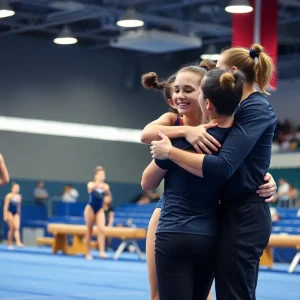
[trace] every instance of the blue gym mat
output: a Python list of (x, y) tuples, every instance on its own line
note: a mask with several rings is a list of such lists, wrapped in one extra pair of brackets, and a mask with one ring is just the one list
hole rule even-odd
[[(74, 257), (59, 255), (53, 256), (49, 248), (41, 248), (29, 247), (9, 251), (6, 245), (0, 245), (0, 300), (46, 300), (50, 299), (65, 300), (77, 299), (82, 300), (150, 300), (145, 260), (139, 262), (134, 254), (124, 253), (118, 262), (111, 259), (103, 260), (96, 257), (97, 253), (93, 253), (96, 258), (92, 261), (87, 261), (81, 256)], [(298, 300), (300, 293), (300, 268), (298, 267), (295, 274), (286, 274), (287, 265), (278, 265), (275, 272), (260, 271), (257, 293), (257, 300)], [(114, 253), (108, 253), (111, 257)]]

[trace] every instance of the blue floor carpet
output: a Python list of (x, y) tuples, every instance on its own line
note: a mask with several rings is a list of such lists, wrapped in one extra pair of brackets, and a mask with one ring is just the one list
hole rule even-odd
[[(75, 257), (59, 255), (53, 256), (49, 248), (41, 248), (27, 247), (23, 249), (8, 250), (6, 245), (0, 245), (0, 300), (46, 300), (50, 299), (67, 300), (150, 300), (145, 261), (137, 261), (135, 254), (123, 254), (121, 260), (115, 261), (111, 259), (103, 260), (96, 258), (92, 261), (87, 261), (81, 256)], [(300, 300), (300, 268), (298, 267), (295, 274), (286, 274), (287, 265), (276, 265), (275, 271), (270, 272), (264, 270), (260, 271), (257, 293), (257, 300)]]

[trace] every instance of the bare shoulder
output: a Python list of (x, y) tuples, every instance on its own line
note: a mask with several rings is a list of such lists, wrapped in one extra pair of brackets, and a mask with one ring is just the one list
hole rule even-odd
[(93, 189), (95, 187), (95, 183), (92, 181), (91, 181), (87, 183), (87, 188), (89, 189)]
[(5, 198), (8, 199), (10, 199), (12, 197), (12, 193), (7, 193), (9, 194), (6, 194)]
[(176, 120), (178, 116), (177, 115), (177, 114), (170, 112), (166, 112), (168, 113), (164, 113), (159, 119), (159, 120), (163, 120), (167, 122), (169, 122), (170, 125), (174, 125), (173, 124)]
[(155, 125), (172, 126), (176, 120), (177, 119), (177, 115), (173, 113), (169, 112), (162, 114), (158, 119), (157, 119), (147, 125), (146, 127), (148, 126)]

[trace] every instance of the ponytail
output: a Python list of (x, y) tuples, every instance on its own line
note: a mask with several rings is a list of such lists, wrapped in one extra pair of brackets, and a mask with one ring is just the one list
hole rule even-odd
[(268, 86), (270, 86), (270, 82), (275, 68), (272, 60), (270, 56), (268, 56), (264, 49), (261, 45), (257, 44), (253, 44), (251, 47), (250, 51), (253, 50), (257, 53), (257, 59), (254, 66), (255, 80), (255, 82), (263, 93), (268, 94), (265, 89)]
[(252, 84), (256, 83), (261, 91), (266, 94), (268, 94), (266, 88), (270, 86), (270, 82), (274, 71), (274, 65), (272, 59), (265, 51), (263, 47), (259, 44), (253, 44), (249, 50), (245, 48), (240, 47), (236, 47), (230, 48), (221, 53), (226, 55), (224, 58), (224, 63), (230, 67), (236, 67), (244, 73), (246, 81)]

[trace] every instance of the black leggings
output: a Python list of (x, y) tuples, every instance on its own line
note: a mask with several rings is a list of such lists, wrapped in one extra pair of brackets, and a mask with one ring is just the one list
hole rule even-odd
[(214, 277), (214, 267), (216, 238), (213, 236), (208, 236), (196, 234), (168, 233), (156, 233), (155, 254), (159, 295), (160, 300), (206, 300), (210, 290)]
[(264, 249), (268, 244), (272, 226), (269, 205), (265, 203), (259, 204), (249, 204), (236, 207), (229, 207), (224, 209), (221, 218), (220, 231), (218, 237), (216, 264), (216, 294), (218, 300), (256, 300), (255, 292), (257, 284), (260, 258)]

